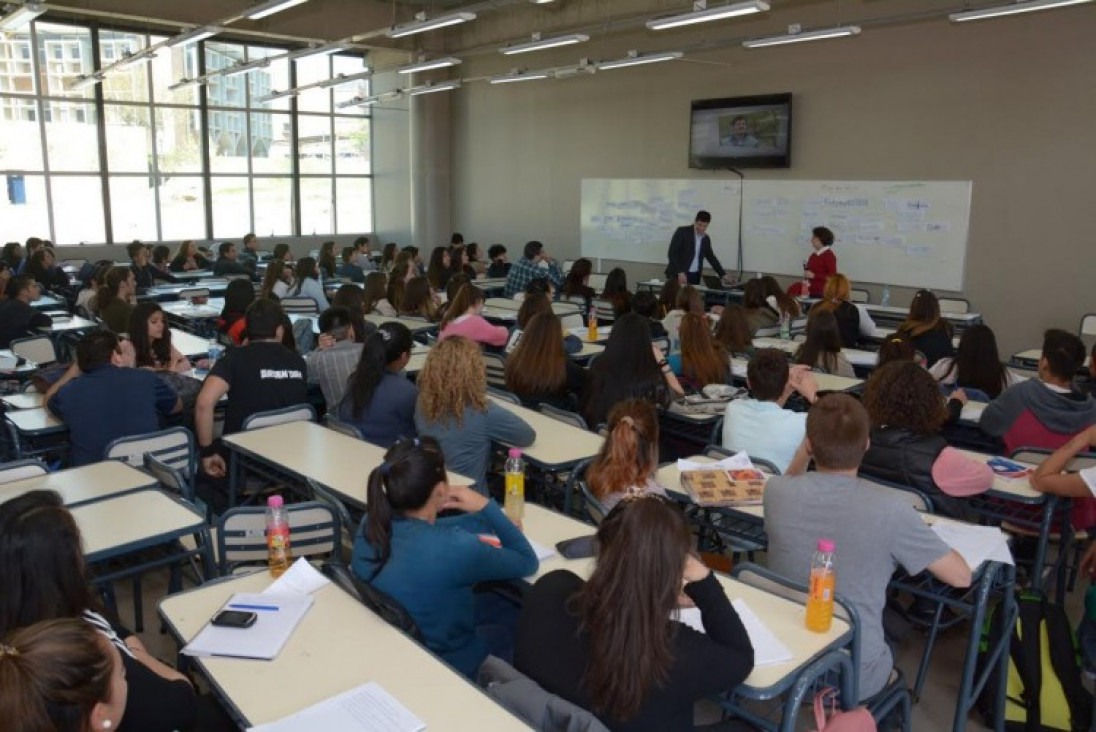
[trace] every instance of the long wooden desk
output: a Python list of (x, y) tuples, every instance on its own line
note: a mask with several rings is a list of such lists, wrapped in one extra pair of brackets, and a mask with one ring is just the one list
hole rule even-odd
[[(335, 585), (327, 585), (314, 594), (315, 602), (278, 656), (270, 661), (218, 658), (194, 659), (218, 695), (227, 702), (237, 720), (248, 726), (272, 722), (369, 681), (375, 681), (425, 723), (428, 730), (476, 730), (480, 732), (506, 732), (527, 727), (445, 663), (410, 638), (389, 625)], [(233, 594), (261, 592), (272, 582), (268, 573), (264, 571), (229, 579), (165, 598), (159, 605), (160, 614), (174, 635), (184, 643), (193, 638)]]
[(120, 461), (110, 460), (11, 482), (0, 486), (0, 504), (33, 490), (52, 490), (57, 492), (67, 506), (74, 507), (129, 493), (155, 488), (158, 482), (146, 473), (135, 469)]

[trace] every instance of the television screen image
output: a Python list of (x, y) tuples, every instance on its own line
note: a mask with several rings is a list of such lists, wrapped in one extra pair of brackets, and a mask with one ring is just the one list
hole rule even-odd
[(739, 167), (790, 167), (791, 125), (791, 94), (774, 95), (693, 101), (692, 106), (690, 151), (690, 167), (705, 169), (721, 169)]

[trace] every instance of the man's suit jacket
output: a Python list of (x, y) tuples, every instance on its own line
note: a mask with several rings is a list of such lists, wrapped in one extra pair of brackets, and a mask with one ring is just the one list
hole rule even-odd
[[(676, 278), (679, 273), (687, 273), (695, 255), (695, 230), (693, 225), (679, 227), (675, 232), (670, 243), (668, 253), (668, 265), (665, 272), (668, 278)], [(706, 233), (702, 238), (700, 264), (702, 270), (705, 258), (720, 276), (724, 276), (725, 271), (712, 251), (710, 238)]]

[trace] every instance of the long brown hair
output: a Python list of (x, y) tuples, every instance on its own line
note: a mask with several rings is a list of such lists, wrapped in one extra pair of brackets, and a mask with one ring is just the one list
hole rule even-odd
[(659, 437), (659, 427), (656, 410), (648, 400), (630, 399), (616, 403), (608, 414), (608, 435), (604, 441), (598, 454), (587, 470), (587, 482), (596, 497), (602, 499), (611, 494), (623, 492), (632, 487), (644, 484), (657, 468)]
[(110, 702), (115, 658), (106, 639), (90, 624), (79, 617), (44, 621), (17, 630), (1, 640), (0, 649), (0, 712), (0, 718), (23, 732), (82, 732), (89, 729), (93, 710), (97, 704)]
[(729, 304), (724, 308), (714, 332), (714, 338), (717, 343), (723, 346), (728, 353), (748, 352), (752, 347), (752, 342), (749, 325), (743, 306), (736, 304)]
[(363, 288), (363, 314), (369, 314), (375, 309), (376, 305), (380, 300), (385, 299), (387, 291), (387, 277), (383, 272), (375, 271), (367, 274), (365, 280)]
[(668, 313), (675, 308), (678, 294), (680, 290), (680, 285), (676, 279), (670, 279), (661, 286), (658, 302), (658, 310), (656, 319), (662, 319)]
[(606, 518), (598, 530), (599, 553), (596, 567), (587, 583), (575, 598), (581, 629), (589, 637), (589, 659), (582, 682), (596, 713), (614, 720), (627, 720), (635, 716), (650, 690), (666, 683), (674, 660), (673, 640), (675, 632), (669, 615), (675, 608), (692, 539), (682, 512), (660, 497), (646, 497), (622, 501)]
[(460, 336), (452, 336), (439, 342), (432, 348), (416, 381), (419, 392), (416, 411), (428, 421), (435, 422), (453, 419), (458, 426), (462, 425), (464, 409), (469, 408), (481, 412), (487, 411), (486, 380), (486, 368), (479, 345), (467, 338)]
[(276, 299), (273, 290), (274, 286), (280, 281), (286, 267), (284, 260), (276, 259), (269, 263), (260, 289), (259, 297), (272, 299)]
[(480, 303), (484, 302), (485, 298), (483, 291), (471, 284), (465, 284), (459, 290), (453, 300), (449, 303), (444, 316), (439, 325), (439, 330), (443, 329), (457, 318), (462, 316), (471, 308)]
[(941, 315), (938, 298), (931, 290), (922, 289), (917, 291), (912, 299), (906, 320), (899, 326), (898, 331), (907, 333), (914, 338), (942, 326), (948, 327), (941, 319)]
[(409, 259), (404, 259), (397, 262), (389, 275), (388, 280), (386, 293), (388, 302), (397, 312), (401, 311), (406, 289), (406, 281), (412, 265)]
[(562, 326), (559, 317), (550, 311), (537, 314), (527, 323), (516, 348), (506, 359), (505, 372), (507, 390), (524, 397), (562, 394), (567, 385), (566, 356), (563, 346)]
[(691, 285), (687, 285), (680, 289), (676, 301), (676, 309), (682, 310), (687, 313), (691, 313), (704, 314), (704, 304), (699, 292), (696, 288)]
[(546, 312), (550, 313), (553, 312), (550, 299), (545, 295), (541, 293), (526, 295), (518, 311), (516, 320), (518, 328), (524, 329), (535, 315)]
[(719, 345), (714, 342), (707, 322), (703, 315), (690, 312), (682, 316), (679, 327), (679, 336), (681, 351), (682, 374), (702, 386), (715, 383), (726, 383), (729, 364), (728, 356)]
[(400, 314), (417, 315), (423, 317), (429, 321), (434, 321), (437, 317), (437, 307), (435, 303), (433, 290), (428, 279), (420, 276), (414, 278), (407, 282), (403, 297), (403, 301), (399, 307)]
[(839, 326), (833, 313), (828, 311), (812, 311), (807, 323), (805, 340), (795, 353), (796, 364), (804, 364), (812, 368), (819, 367), (828, 373), (837, 371), (842, 345)]
[(772, 275), (767, 275), (761, 278), (761, 284), (763, 285), (765, 298), (772, 296), (778, 305), (776, 309), (781, 317), (786, 316), (790, 318), (799, 317), (802, 312), (798, 302), (783, 289), (780, 286), (777, 280)]

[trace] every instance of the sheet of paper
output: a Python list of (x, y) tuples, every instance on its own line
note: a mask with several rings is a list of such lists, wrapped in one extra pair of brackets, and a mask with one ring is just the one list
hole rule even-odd
[(208, 623), (182, 651), (185, 655), (200, 657), (216, 656), (268, 660), (277, 656), (314, 601), (311, 596), (305, 595), (236, 593), (222, 609), (239, 610), (256, 613), (256, 622), (248, 628), (219, 627)]
[(928, 519), (933, 530), (944, 542), (961, 555), (971, 569), (975, 571), (984, 561), (995, 561), (1011, 565), (1014, 561), (1009, 548), (1006, 535), (997, 527), (981, 526), (943, 519), (939, 517), (932, 517)]
[(678, 608), (671, 614), (671, 618), (701, 633), (707, 633), (703, 624), (701, 612), (697, 607), (691, 607), (689, 608)]
[(960, 420), (965, 422), (976, 423), (980, 422), (981, 416), (987, 405), (986, 403), (972, 401), (968, 401), (963, 407), (960, 416)]
[(426, 725), (376, 682), (369, 682), (272, 723), (250, 728), (252, 732), (295, 732), (299, 730), (323, 730), (327, 732), (419, 732), (425, 729)]
[(755, 666), (773, 665), (793, 660), (793, 654), (761, 620), (756, 615), (743, 599), (739, 598), (732, 601), (732, 605), (738, 614), (749, 636), (754, 650), (755, 660)]
[(280, 578), (273, 583), (265, 590), (264, 594), (308, 595), (330, 583), (330, 580), (308, 562), (306, 558), (300, 556)]
[(749, 457), (745, 452), (740, 452), (736, 454), (718, 461), (709, 463), (692, 461), (685, 459), (679, 459), (677, 463), (679, 472), (688, 471), (723, 470), (734, 470), (749, 469), (753, 467)]
[(552, 547), (547, 547), (535, 541), (530, 538), (526, 537), (530, 545), (536, 554), (539, 561), (544, 561), (556, 555), (556, 550)]

